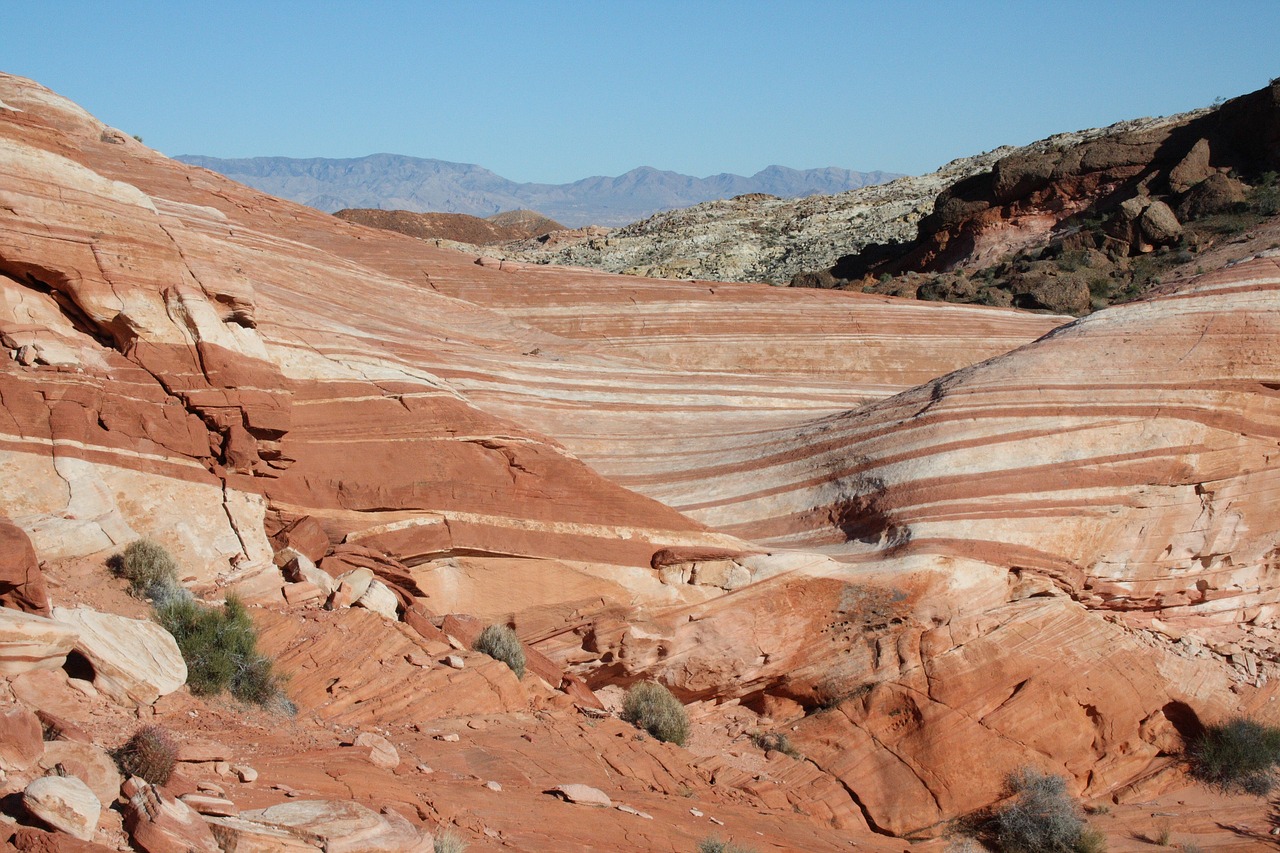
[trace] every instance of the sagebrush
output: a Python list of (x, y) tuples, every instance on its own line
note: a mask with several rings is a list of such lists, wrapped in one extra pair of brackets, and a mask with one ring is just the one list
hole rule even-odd
[(757, 731), (751, 733), (750, 737), (754, 744), (765, 751), (778, 751), (794, 759), (803, 760), (803, 756), (790, 741), (787, 733), (774, 733)]
[(283, 699), (279, 677), (273, 673), (271, 661), (257, 651), (257, 632), (243, 604), (234, 597), (228, 597), (222, 608), (209, 607), (187, 596), (169, 601), (155, 611), (160, 624), (174, 636), (188, 668), (188, 686), (197, 695), (215, 694), (227, 689), (239, 700), (264, 706), (287, 701)]
[(1242, 792), (1265, 797), (1275, 786), (1277, 768), (1280, 764), (1280, 728), (1264, 725), (1248, 718), (1234, 717), (1223, 723), (1207, 727), (1203, 735), (1194, 742), (1189, 753), (1193, 776), (1223, 790)]
[(1010, 775), (1006, 781), (1007, 792), (1013, 799), (999, 810), (994, 816), (994, 830), (1000, 849), (1009, 853), (1102, 853), (1106, 848), (1102, 835), (1088, 826), (1082, 815), (1080, 805), (1066, 792), (1066, 781), (1063, 777), (1045, 773), (1029, 768), (1023, 768)]
[(523, 678), (526, 670), (526, 656), (521, 642), (513, 629), (503, 624), (491, 624), (484, 629), (473, 646), (474, 650), (481, 652), (505, 663), (514, 673), (518, 679)]
[(657, 739), (683, 746), (689, 733), (689, 723), (685, 708), (667, 688), (655, 682), (640, 682), (629, 689), (624, 700), (622, 719), (642, 727)]
[(135, 732), (128, 741), (116, 750), (113, 756), (125, 777), (138, 776), (155, 785), (164, 785), (169, 781), (177, 759), (178, 747), (166, 729), (155, 725), (148, 725)]
[(111, 563), (116, 573), (128, 580), (130, 594), (140, 598), (167, 599), (174, 590), (180, 589), (177, 563), (164, 547), (152, 540), (144, 538), (131, 543)]

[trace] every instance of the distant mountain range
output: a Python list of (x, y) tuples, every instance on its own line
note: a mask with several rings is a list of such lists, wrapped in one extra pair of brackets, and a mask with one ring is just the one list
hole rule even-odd
[(195, 155), (181, 155), (174, 159), (216, 171), (248, 186), (329, 212), (352, 208), (461, 213), (484, 217), (512, 209), (533, 209), (571, 227), (589, 224), (623, 225), (662, 211), (749, 193), (764, 193), (786, 198), (835, 193), (886, 182), (900, 176), (880, 171), (860, 172), (832, 167), (805, 171), (772, 165), (749, 177), (725, 173), (702, 178), (642, 166), (617, 177), (594, 176), (567, 184), (518, 183), (479, 166), (390, 154), (378, 154), (352, 159), (264, 157), (224, 159)]

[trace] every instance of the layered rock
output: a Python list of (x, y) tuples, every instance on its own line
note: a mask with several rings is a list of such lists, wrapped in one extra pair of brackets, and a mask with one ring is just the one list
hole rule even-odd
[[(26, 488), (14, 497), (14, 521), (60, 570), (145, 534), (168, 544), (199, 591), (232, 584), (254, 591), (262, 647), (287, 674), (302, 736), (229, 780), (320, 800), (414, 803), (435, 763), (448, 767), (453, 816), (570, 808), (542, 792), (572, 780), (648, 814), (675, 816), (670, 798), (697, 789), (761, 832), (801, 820), (804, 850), (835, 846), (829, 827), (923, 832), (996, 799), (1004, 770), (1031, 762), (1071, 775), (1074, 789), (1105, 797), (1165, 774), (1202, 721), (1242, 711), (1268, 715), (1274, 691), (1275, 535), (1270, 532), (1280, 280), (1274, 258), (1226, 268), (1185, 289), (1057, 329), (1064, 318), (768, 286), (627, 280), (589, 271), (487, 263), (269, 199), (156, 156), (26, 81), (0, 76), (0, 126), (0, 329), (12, 357), (0, 367), (0, 472)], [(617, 720), (567, 722), (557, 709), (609, 707), (608, 691), (653, 676), (714, 718), (752, 709), (787, 720), (808, 762), (762, 777), (646, 741)], [(542, 850), (626, 831), (643, 816), (601, 807), (573, 828), (506, 827), (513, 845)], [(213, 791), (242, 812), (220, 818), (218, 837), (269, 846), (318, 816), (262, 821), (245, 814), (272, 801)], [(464, 646), (473, 627), (500, 620), (534, 648), (526, 678)], [(39, 652), (18, 648), (19, 668), (57, 668), (71, 643), (37, 636), (54, 621), (0, 607), (4, 638), (43, 639)], [(59, 694), (57, 712), (104, 700), (61, 672), (33, 670), (12, 684), (23, 702)], [(135, 841), (154, 823), (200, 821), (168, 794), (129, 784)], [(156, 711), (214, 726), (220, 718), (177, 689)], [(456, 743), (499, 715), (506, 726), (479, 755)], [(684, 826), (637, 837), (648, 847), (689, 847)], [(131, 712), (165, 690), (117, 689)], [(765, 820), (745, 816), (763, 803), (781, 811)], [(398, 818), (374, 814), (399, 838)]]

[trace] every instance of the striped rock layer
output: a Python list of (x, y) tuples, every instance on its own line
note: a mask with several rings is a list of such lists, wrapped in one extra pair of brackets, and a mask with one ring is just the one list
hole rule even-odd
[[(1070, 774), (1077, 789), (1099, 795), (1160, 776), (1202, 719), (1268, 707), (1276, 535), (1270, 528), (1279, 271), (1267, 258), (1218, 272), (1169, 297), (1099, 313), (1060, 330), (1062, 318), (759, 285), (645, 280), (479, 259), (343, 222), (166, 159), (28, 80), (0, 75), (0, 343), (0, 471), (4, 509), (45, 559), (107, 553), (144, 534), (170, 546), (198, 587), (275, 578), (267, 535), (302, 516), (317, 518), (330, 540), (384, 552), (404, 564), (435, 607), (513, 622), (545, 654), (595, 686), (657, 676), (686, 699), (739, 700), (794, 722), (799, 747), (849, 801), (823, 808), (858, 812), (876, 830), (911, 833), (992, 802), (1007, 770), (1029, 763)], [(332, 706), (344, 720), (410, 705), (440, 677), (362, 682), (362, 707)], [(331, 679), (321, 669), (361, 644), (329, 640), (298, 683), (319, 701)], [(1214, 652), (1212, 631), (1232, 631), (1230, 651)]]

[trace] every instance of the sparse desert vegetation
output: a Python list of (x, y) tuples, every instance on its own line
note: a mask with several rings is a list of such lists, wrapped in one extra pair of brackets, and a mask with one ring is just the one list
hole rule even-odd
[(626, 694), (621, 718), (644, 729), (657, 739), (683, 746), (688, 736), (689, 728), (687, 713), (681, 703), (666, 687), (655, 682), (646, 681), (633, 685)]
[(169, 781), (177, 760), (178, 746), (166, 729), (155, 725), (148, 725), (139, 729), (120, 747), (114, 752), (114, 758), (125, 776), (138, 776), (155, 785), (164, 785)]
[(196, 695), (215, 694), (226, 690), (242, 701), (265, 706), (279, 700), (281, 692), (279, 678), (274, 674), (271, 661), (257, 652), (257, 632), (243, 604), (232, 595), (221, 608), (207, 606), (189, 597), (175, 599), (157, 609), (157, 619), (174, 637), (188, 665), (188, 685)]
[(997, 811), (993, 819), (994, 834), (1001, 850), (1007, 853), (1100, 853), (1106, 849), (1105, 840), (1082, 818), (1080, 805), (1066, 792), (1066, 779), (1027, 767), (1010, 775), (1006, 782), (1006, 789), (1012, 800)]
[(474, 649), (503, 662), (513, 671), (518, 679), (523, 678), (526, 670), (526, 656), (521, 642), (513, 629), (506, 625), (494, 624), (488, 626), (481, 632), (474, 645)]
[(1238, 791), (1258, 796), (1267, 796), (1276, 785), (1276, 770), (1280, 765), (1280, 728), (1269, 726), (1248, 718), (1236, 717), (1219, 724), (1209, 726), (1191, 747), (1189, 755), (1193, 775), (1200, 780), (1227, 791)]

